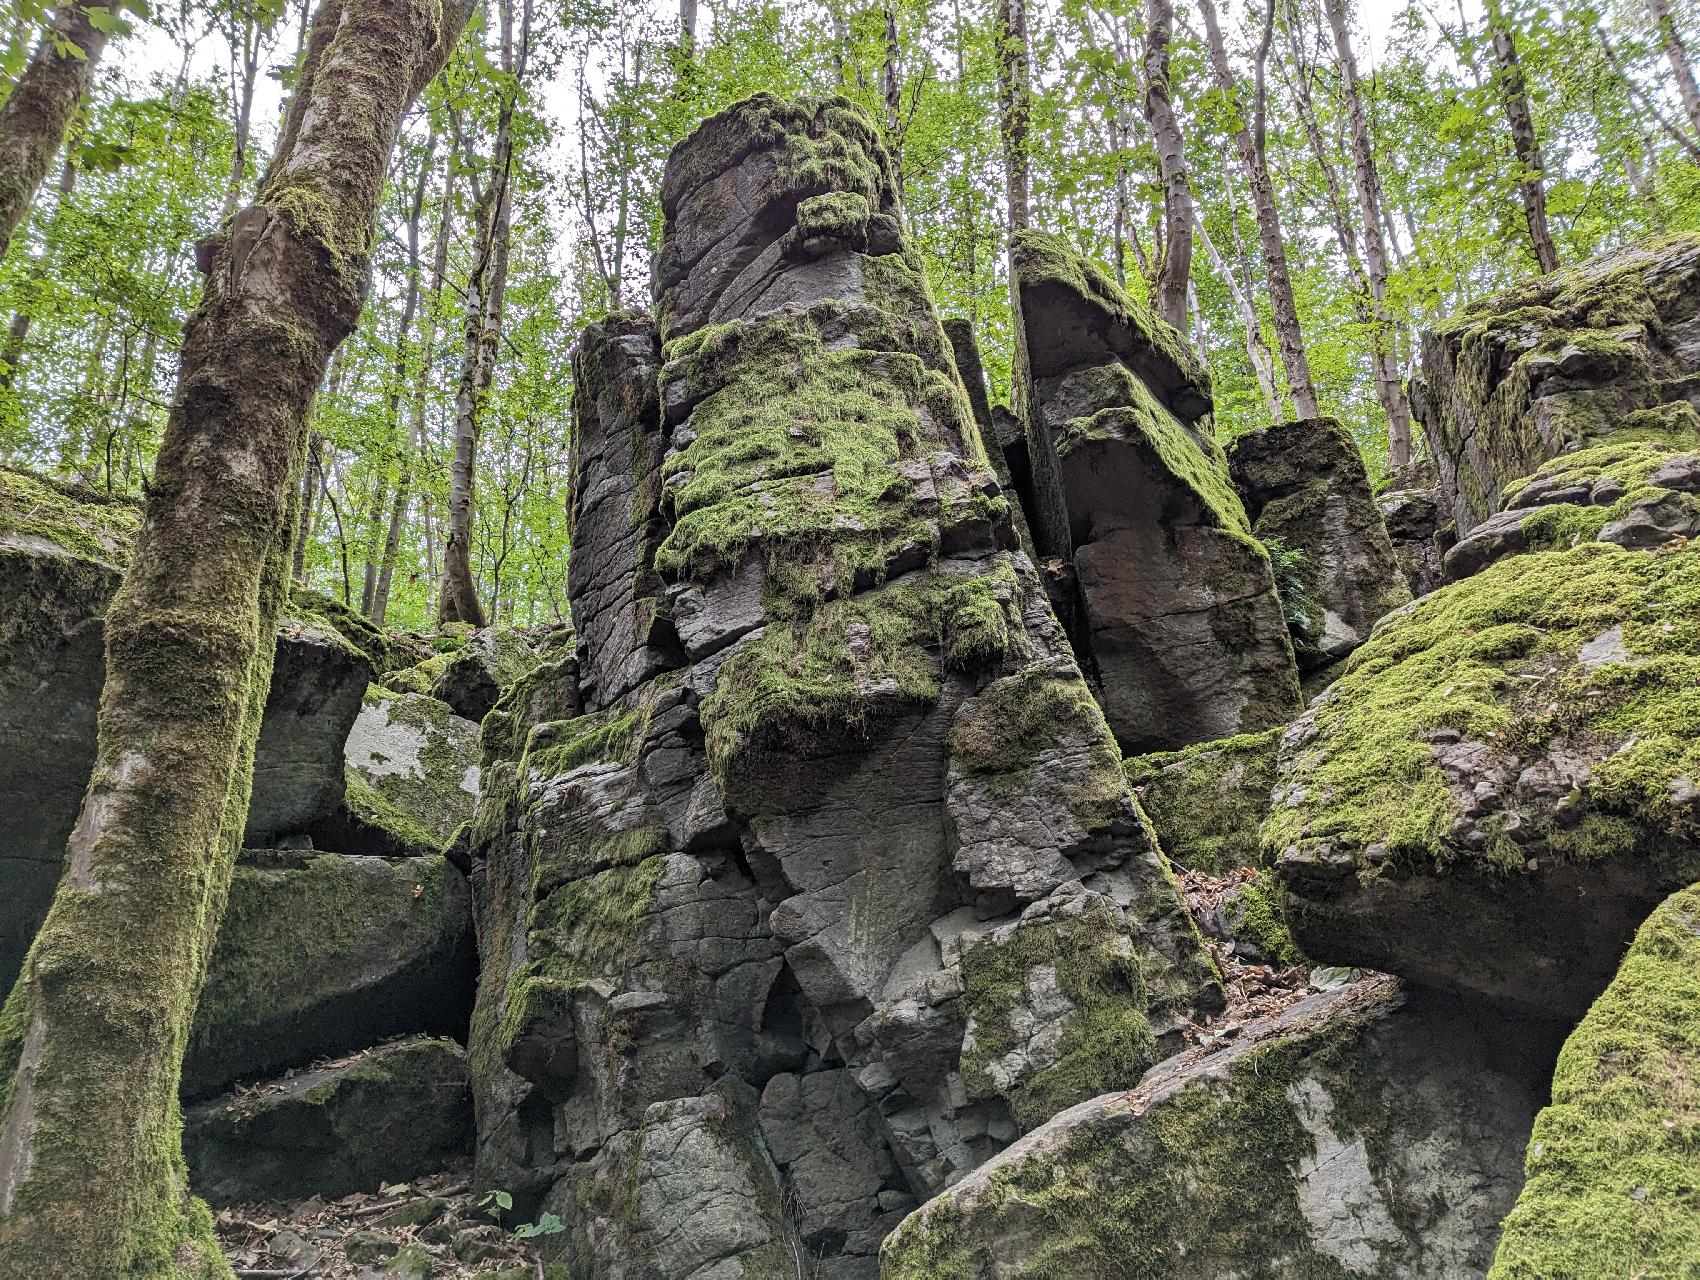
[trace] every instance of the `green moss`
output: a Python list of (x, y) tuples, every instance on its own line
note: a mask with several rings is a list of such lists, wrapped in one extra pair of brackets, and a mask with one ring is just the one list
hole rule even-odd
[(865, 232), (870, 215), (868, 196), (856, 191), (832, 191), (800, 201), (796, 213), (796, 235), (803, 240), (825, 237), (853, 240)]
[[(1278, 1039), (1243, 1054), (1219, 1078), (1201, 1077), (1176, 1093), (1134, 1102), (1084, 1123), (1057, 1146), (1000, 1163), (964, 1210), (951, 1193), (903, 1222), (882, 1250), (884, 1280), (927, 1280), (988, 1274), (992, 1250), (998, 1250), (998, 1274), (1012, 1280), (1120, 1280), (1161, 1277), (1344, 1280), (1350, 1275), (1336, 1259), (1317, 1251), (1297, 1196), (1300, 1162), (1315, 1154), (1315, 1141), (1288, 1094), (1302, 1079), (1320, 1079), (1336, 1102), (1351, 1089), (1354, 1026), (1344, 1019), (1309, 1034)], [(1019, 1245), (1015, 1251), (997, 1249), (1005, 1205)]]
[[(1092, 898), (1080, 909), (1018, 924), (966, 946), (962, 956), (963, 1006), (969, 1018), (970, 1045), (964, 1049), (959, 1070), (970, 1101), (1003, 1097), (1020, 1129), (1030, 1129), (1073, 1104), (1113, 1089), (1131, 1087), (1156, 1058), (1156, 1040), (1147, 1018), (1147, 990), (1131, 942), (1108, 903)], [(1069, 1002), (1054, 1063), (1016, 1078), (1005, 1078), (1005, 1057), (1024, 1048), (1014, 1025), (1021, 1010), (1043, 1002), (1052, 984)]]
[(1064, 241), (1048, 233), (1028, 230), (1015, 233), (1009, 246), (1022, 288), (1032, 288), (1045, 283), (1057, 283), (1102, 308), (1116, 323), (1130, 327), (1137, 339), (1152, 347), (1208, 396), (1212, 392), (1209, 372), (1192, 352), (1179, 332), (1129, 295), (1098, 263), (1070, 250)]
[(308, 627), (330, 636), (369, 661), (375, 671), (381, 673), (392, 667), (399, 651), (388, 634), (355, 611), (326, 594), (293, 585), (279, 624), (285, 630), (295, 626)]
[(1229, 927), (1230, 936), (1253, 945), (1277, 967), (1305, 966), (1308, 962), (1293, 940), (1287, 924), (1283, 902), (1284, 888), (1268, 869), (1261, 869), (1257, 876), (1240, 890), (1237, 901), (1238, 910)]
[[(1464, 854), (1447, 841), (1457, 809), (1442, 773), (1431, 761), (1427, 733), (1443, 728), (1529, 756), (1560, 737), (1585, 746), (1598, 761), (1583, 790), (1591, 846), (1562, 831), (1542, 832), (1559, 856), (1599, 858), (1635, 846), (1649, 853), (1660, 848), (1682, 863), (1683, 841), (1694, 836), (1694, 816), (1673, 800), (1673, 782), (1700, 779), (1700, 547), (1655, 555), (1590, 543), (1570, 551), (1513, 557), (1424, 598), (1353, 655), (1329, 695), (1311, 710), (1319, 733), (1295, 758), (1287, 803), (1277, 805), (1261, 831), (1265, 855), (1273, 858), (1299, 839), (1331, 841), (1355, 851), (1383, 841), (1392, 861), (1443, 867)], [(1621, 625), (1626, 659), (1584, 668), (1576, 659), (1583, 644)], [(1480, 858), (1511, 868), (1518, 854), (1490, 847)]]
[(1269, 810), (1270, 795), (1276, 780), (1276, 754), (1283, 729), (1194, 744), (1177, 751), (1128, 758), (1125, 771), (1168, 857), (1184, 867), (1215, 875), (1235, 868), (1260, 866), (1259, 828)]
[(392, 847), (423, 855), (439, 852), (445, 843), (442, 833), (426, 825), (415, 812), (389, 799), (354, 770), (348, 769), (345, 774), (344, 806), (356, 823), (383, 832)]
[(1700, 1262), (1700, 984), (1700, 885), (1673, 895), (1643, 924), (1616, 977), (1565, 1044), (1554, 1075), (1551, 1105), (1537, 1117), (1529, 1147), (1525, 1188), (1505, 1224), (1490, 1280), (1586, 1280), (1609, 1276), (1685, 1276)]
[(75, 482), (40, 476), (28, 471), (0, 466), (0, 545), (10, 540), (45, 540), (72, 555), (123, 567), (128, 563), (141, 520), (141, 502), (131, 494), (109, 494)]

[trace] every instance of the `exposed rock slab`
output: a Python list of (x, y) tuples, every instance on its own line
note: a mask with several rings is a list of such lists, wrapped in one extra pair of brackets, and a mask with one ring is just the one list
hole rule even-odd
[(238, 866), (185, 1061), (182, 1090), (187, 1098), (201, 1097), (234, 1082), (352, 1050), (386, 1036), (419, 1032), (465, 1037), (475, 969), (470, 898), (463, 875), (440, 856), (397, 860), (329, 854), (248, 851)]
[(1695, 1198), (1700, 1137), (1692, 1086), (1700, 1071), (1700, 885), (1668, 898), (1644, 923), (1611, 984), (1564, 1045), (1553, 1081), (1551, 1105), (1537, 1116), (1529, 1147), (1526, 1185), (1505, 1226), (1491, 1275), (1497, 1280), (1532, 1280), (1555, 1276), (1681, 1275), (1700, 1258), (1700, 1207)]
[(214, 1205), (341, 1196), (432, 1173), (465, 1156), (472, 1134), (465, 1051), (449, 1040), (409, 1039), (371, 1049), (351, 1059), (334, 1063), (186, 1110), (184, 1121), (184, 1147), (194, 1190)]
[(1178, 334), (1128, 297), (1102, 271), (1051, 236), (1025, 232), (1013, 244), (1032, 383), (1028, 428), (1034, 495), (1031, 516), (1040, 553), (1069, 560), (1078, 601), (1070, 629), (1116, 738), (1129, 753), (1159, 750), (1271, 727), (1295, 715), (1300, 703), (1291, 645), (1266, 553), (1253, 538), (1244, 507), (1229, 483), (1225, 458), (1208, 431), (1209, 382)]
[(1294, 636), (1300, 668), (1313, 668), (1341, 659), (1366, 640), (1376, 621), (1412, 598), (1379, 509), (1372, 495), (1361, 452), (1349, 433), (1333, 418), (1290, 421), (1239, 435), (1229, 449), (1230, 470), (1257, 539), (1301, 554), (1296, 576), (1310, 609)]
[(1437, 488), (1399, 488), (1380, 493), (1377, 500), (1394, 554), (1414, 596), (1426, 595), (1442, 583), (1441, 560), (1452, 539), (1442, 538), (1441, 525), (1451, 528), (1451, 515), (1441, 518), (1441, 501)]
[(1390, 980), (1380, 979), (1308, 998), (1279, 1016), (1246, 1027), (1230, 1047), (1204, 1057), (1196, 1051), (1155, 1067), (1134, 1091), (1095, 1098), (1056, 1117), (910, 1216), (883, 1247), (886, 1280), (1013, 1280), (1017, 1277), (1158, 1275), (1209, 1280), (1230, 1274), (1456, 1279), (1486, 1273), (1502, 1217), (1521, 1183), (1520, 1151), (1542, 1097), (1557, 1038), (1549, 1028), (1485, 1022), (1444, 998), (1404, 996)]
[(1318, 962), (1365, 966), (1570, 1019), (1581, 1017), (1606, 985), (1636, 925), (1669, 893), (1699, 877), (1700, 757), (1691, 711), (1700, 673), (1700, 548), (1653, 555), (1591, 543), (1570, 551), (1515, 557), (1434, 593), (1387, 620), (1339, 679), (1286, 734), (1281, 746), (1279, 786), (1262, 839), (1287, 887), (1289, 916), (1298, 945)]

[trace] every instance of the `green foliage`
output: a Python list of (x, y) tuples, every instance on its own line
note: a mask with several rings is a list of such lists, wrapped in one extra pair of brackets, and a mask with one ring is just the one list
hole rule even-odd
[(1290, 546), (1279, 535), (1259, 535), (1258, 539), (1269, 556), (1284, 616), (1295, 645), (1311, 641), (1320, 629), (1323, 610), (1313, 596), (1304, 551), (1300, 548)]

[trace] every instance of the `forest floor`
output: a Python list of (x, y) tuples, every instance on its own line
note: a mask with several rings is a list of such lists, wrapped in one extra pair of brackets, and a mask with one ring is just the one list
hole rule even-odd
[[(470, 1189), (469, 1170), (463, 1166), (405, 1184), (387, 1185), (376, 1193), (351, 1195), (327, 1201), (315, 1197), (296, 1204), (247, 1205), (222, 1209), (215, 1214), (215, 1230), (240, 1280), (370, 1280), (390, 1276), (436, 1280), (461, 1280), (497, 1276), (505, 1280), (524, 1280), (541, 1273), (534, 1251), (492, 1221)], [(429, 1264), (406, 1269), (409, 1258)]]

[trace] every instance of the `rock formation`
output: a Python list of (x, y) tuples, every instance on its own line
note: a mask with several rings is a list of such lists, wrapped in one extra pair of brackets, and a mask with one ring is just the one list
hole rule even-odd
[(1294, 576), (1303, 607), (1289, 599), (1287, 612), (1301, 669), (1315, 668), (1343, 658), (1367, 639), (1376, 621), (1412, 598), (1371, 491), (1361, 453), (1354, 439), (1333, 418), (1291, 421), (1244, 433), (1234, 440), (1229, 452), (1230, 471), (1257, 538), (1267, 546), (1297, 557)]
[(1062, 1107), (1135, 1080), (1221, 992), (1127, 788), (1116, 749), (1012, 524), (898, 212), (891, 165), (872, 121), (840, 99), (788, 103), (761, 95), (708, 120), (672, 155), (662, 193), (667, 228), (655, 275), (659, 325), (616, 316), (581, 340), (572, 583), (581, 651), (522, 680), (485, 721), (485, 783), (471, 839), (483, 967), (472, 1039), (479, 1177), (568, 1220), (575, 1263), (589, 1276), (769, 1274), (808, 1256), (825, 1276), (873, 1276), (878, 1242), (908, 1210)]
[[(1412, 382), (1412, 400), (1438, 465), (1441, 495), (1461, 539), (1509, 504), (1511, 488), (1560, 455), (1590, 451), (1606, 440), (1642, 440), (1692, 452), (1700, 443), (1700, 276), (1700, 237), (1688, 235), (1628, 248), (1525, 283), (1468, 307), (1423, 339), (1421, 376)], [(1585, 487), (1563, 501), (1588, 505), (1593, 497)], [(1626, 486), (1601, 506), (1634, 497)], [(1570, 546), (1569, 540), (1538, 545)]]
[(1517, 1196), (1523, 1146), (1551, 1067), (1554, 1036), (1549, 1028), (1483, 1024), (1443, 999), (1402, 995), (1386, 978), (1311, 997), (1280, 1016), (1244, 1028), (1228, 1049), (1179, 1057), (1152, 1070), (1135, 1090), (1093, 1099), (1059, 1115), (909, 1217), (884, 1246), (886, 1280), (1001, 1279), (1047, 1276), (1156, 1276), (1208, 1280), (1228, 1275), (1375, 1277), (1444, 1280), (1486, 1272), (1502, 1218)]
[(1048, 235), (1023, 231), (1012, 242), (1032, 385), (1027, 444), (1033, 470), (1031, 522), (1040, 553), (1067, 561), (1079, 604), (1070, 630), (1116, 738), (1128, 752), (1163, 750), (1274, 726), (1293, 717), (1300, 705), (1291, 644), (1266, 553), (1256, 541), (1209, 425), (1211, 402), (1208, 375), (1175, 332), (1117, 287), (1102, 270)]

